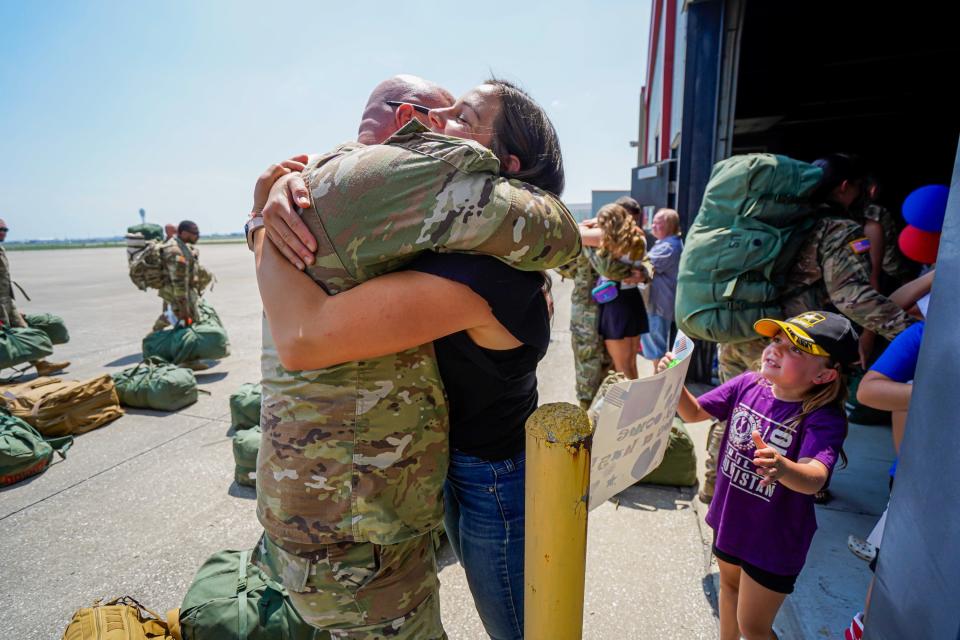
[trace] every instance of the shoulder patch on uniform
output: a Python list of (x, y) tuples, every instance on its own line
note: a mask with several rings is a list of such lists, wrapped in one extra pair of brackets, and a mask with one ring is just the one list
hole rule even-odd
[(871, 244), (869, 239), (865, 237), (860, 238), (849, 242), (848, 244), (852, 251), (856, 254), (862, 254), (868, 252), (870, 248)]

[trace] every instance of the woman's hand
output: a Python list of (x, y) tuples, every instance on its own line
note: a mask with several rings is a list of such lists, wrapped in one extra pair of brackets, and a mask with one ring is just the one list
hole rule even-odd
[(259, 215), (263, 210), (265, 206), (271, 189), (274, 184), (279, 178), (292, 172), (299, 172), (303, 170), (308, 159), (307, 154), (301, 154), (284, 161), (271, 165), (257, 180), (254, 191), (254, 201), (252, 211), (253, 215)]
[(287, 173), (274, 182), (270, 190), (262, 213), (267, 236), (287, 260), (302, 271), (306, 264), (312, 264), (317, 246), (316, 240), (295, 209), (295, 203), (302, 207), (311, 205), (307, 189), (300, 173)]
[(668, 351), (656, 364), (656, 373), (659, 373), (669, 368), (670, 364), (675, 358), (674, 354)]
[(755, 429), (752, 433), (752, 438), (756, 448), (754, 455), (753, 463), (757, 469), (758, 474), (763, 477), (760, 483), (761, 486), (768, 486), (778, 481), (783, 474), (787, 466), (784, 457), (777, 451), (762, 441), (761, 433)]

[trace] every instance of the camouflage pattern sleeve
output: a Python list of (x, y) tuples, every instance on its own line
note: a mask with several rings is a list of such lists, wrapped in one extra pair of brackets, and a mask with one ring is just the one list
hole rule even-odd
[(25, 327), (27, 326), (15, 303), (12, 282), (9, 270), (9, 263), (4, 248), (0, 245), (0, 320), (5, 326), (14, 327)]
[(584, 252), (590, 264), (599, 275), (611, 280), (620, 281), (630, 276), (633, 268), (628, 264), (624, 263), (608, 254), (601, 255), (596, 249), (589, 247), (585, 247)]
[(578, 266), (580, 261), (579, 257), (563, 265), (553, 268), (563, 279), (571, 279), (575, 278), (578, 271)]
[(824, 231), (818, 253), (825, 287), (831, 301), (841, 313), (860, 325), (881, 335), (890, 340), (914, 322), (902, 309), (871, 287), (868, 248), (864, 249), (862, 228), (851, 220), (838, 218), (826, 221), (827, 227)]
[(430, 133), (414, 120), (385, 144), (341, 149), (312, 162), (303, 173), (314, 205), (303, 212), (304, 221), (318, 239), (318, 256), (310, 274), (315, 280), (326, 281), (343, 266), (350, 276), (336, 275), (335, 290), (399, 268), (421, 251), (462, 252), (492, 255), (521, 270), (539, 270), (561, 266), (578, 257), (581, 246), (578, 225), (566, 208), (556, 197), (521, 182), (498, 177), (499, 162), (491, 152), (474, 142)]
[(193, 256), (188, 257), (184, 253), (184, 248), (175, 236), (167, 241), (162, 249), (163, 263), (169, 285), (168, 292), (169, 298), (163, 296), (170, 304), (174, 315), (180, 320), (192, 319), (197, 320), (199, 316), (196, 291), (191, 283), (194, 260)]
[(213, 281), (215, 276), (198, 261), (195, 264), (195, 284), (198, 294), (202, 294)]

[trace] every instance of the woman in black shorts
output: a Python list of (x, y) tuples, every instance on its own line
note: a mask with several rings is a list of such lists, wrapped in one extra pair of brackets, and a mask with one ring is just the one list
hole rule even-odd
[[(647, 313), (637, 284), (618, 283), (617, 296), (608, 302), (600, 303), (599, 322), (598, 330), (611, 357), (615, 370), (622, 373), (629, 379), (636, 379), (638, 375), (636, 360), (641, 334), (648, 332)], [(598, 213), (596, 226), (601, 232), (599, 252), (609, 254), (639, 269), (645, 268), (647, 274), (653, 271), (646, 264), (646, 244), (643, 232), (629, 212), (620, 205), (611, 204), (602, 207)]]

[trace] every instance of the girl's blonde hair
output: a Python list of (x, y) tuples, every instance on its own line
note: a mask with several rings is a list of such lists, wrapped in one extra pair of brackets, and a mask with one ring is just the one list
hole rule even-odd
[[(848, 392), (848, 377), (843, 373), (841, 365), (832, 358), (828, 358), (826, 367), (836, 369), (839, 374), (832, 381), (814, 386), (807, 397), (803, 399), (800, 413), (786, 421), (786, 426), (797, 430), (805, 418), (819, 409), (826, 407), (834, 407), (843, 418), (845, 431), (844, 438), (846, 437), (848, 426), (845, 408)], [(839, 453), (843, 466), (847, 465), (848, 459), (842, 447)]]
[(603, 255), (608, 254), (618, 258), (624, 255), (633, 261), (641, 260), (646, 252), (646, 243), (644, 233), (628, 210), (619, 204), (607, 204), (599, 210), (597, 216), (597, 226), (602, 232), (599, 253)]

